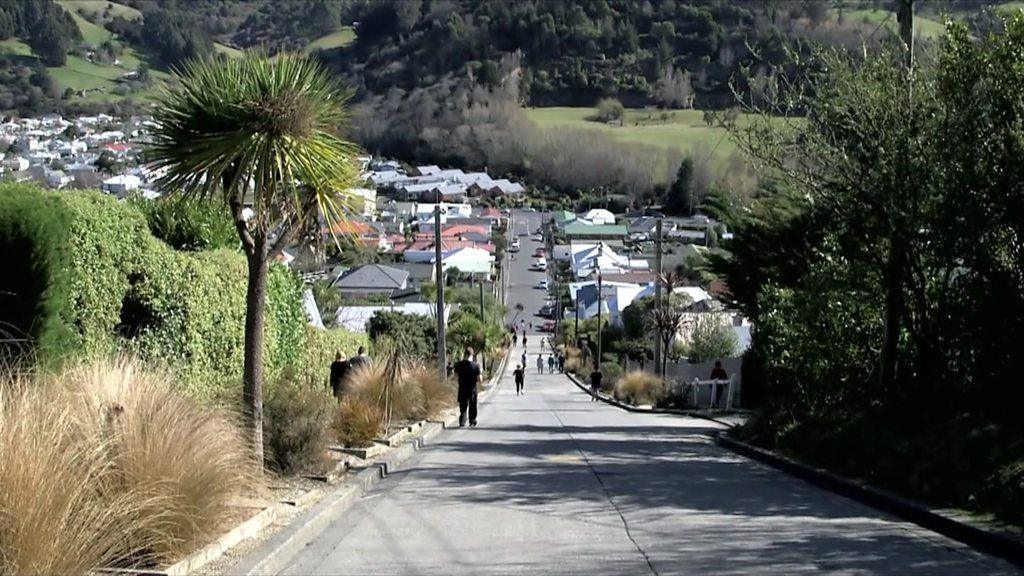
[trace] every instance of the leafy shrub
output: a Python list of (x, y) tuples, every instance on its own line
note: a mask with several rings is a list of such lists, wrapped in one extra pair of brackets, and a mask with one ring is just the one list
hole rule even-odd
[(3, 382), (0, 410), (0, 533), (0, 561), (5, 573), (87, 573), (102, 565), (141, 567), (170, 562), (203, 544), (223, 528), (238, 497), (261, 489), (252, 474), (256, 466), (240, 433), (228, 417), (175, 391), (168, 377), (145, 371), (136, 363), (121, 361), (77, 365), (51, 376), (38, 376), (30, 382)]
[(383, 424), (384, 415), (382, 409), (375, 404), (356, 397), (346, 397), (337, 405), (332, 422), (332, 429), (338, 441), (345, 446), (356, 447), (363, 447), (372, 444), (372, 440), (377, 437)]
[(329, 384), (329, 378), (330, 364), (334, 359), (336, 352), (340, 351), (348, 357), (354, 356), (360, 346), (369, 346), (369, 341), (365, 333), (355, 333), (340, 329), (319, 330), (307, 325), (305, 329), (305, 343), (302, 347), (300, 359), (296, 363), (292, 370), (297, 378), (322, 382), (325, 386)]
[(227, 208), (223, 201), (186, 198), (164, 198), (155, 201), (136, 195), (128, 199), (144, 216), (150, 231), (157, 238), (178, 250), (194, 251), (221, 248), (233, 248), (239, 245), (238, 235)]
[(663, 380), (652, 374), (641, 371), (631, 371), (619, 378), (614, 384), (614, 394), (617, 399), (634, 405), (647, 404), (656, 405), (662, 402), (667, 395), (667, 388)]
[(324, 382), (308, 379), (300, 379), (289, 373), (268, 389), (264, 405), (264, 432), (267, 460), (274, 469), (282, 473), (319, 470), (324, 463), (328, 440), (328, 434), (335, 402)]
[(988, 508), (996, 511), (998, 516), (1004, 520), (1020, 525), (1024, 524), (1024, 459), (1000, 467), (989, 479), (982, 490), (980, 499), (982, 504)]
[(601, 363), (602, 381), (602, 391), (608, 391), (612, 390), (615, 384), (622, 375), (623, 373), (623, 368), (616, 362), (605, 361)]
[[(0, 351), (35, 356), (43, 366), (54, 366), (69, 358), (106, 357), (126, 348), (148, 362), (166, 365), (190, 393), (203, 400), (235, 401), (242, 368), (246, 284), (247, 278), (244, 256), (224, 249), (195, 253), (178, 252), (153, 238), (141, 213), (132, 205), (95, 192), (65, 193), (43, 191), (29, 184), (4, 184), (0, 186), (0, 265), (15, 274), (4, 274), (0, 282), (0, 326), (28, 340), (28, 346)], [(266, 370), (271, 377), (298, 363), (308, 336), (301, 302), (302, 290), (299, 280), (284, 267), (273, 266), (268, 283), (268, 307), (266, 333)]]
[(388, 310), (381, 310), (374, 313), (367, 324), (367, 331), (370, 339), (375, 343), (383, 336), (391, 338), (398, 342), (407, 357), (414, 358), (429, 358), (436, 355), (437, 328), (435, 320), (427, 317)]
[(686, 354), (693, 362), (699, 362), (732, 357), (735, 353), (739, 343), (737, 335), (730, 326), (721, 324), (715, 315), (701, 314), (697, 319), (689, 343), (686, 347)]

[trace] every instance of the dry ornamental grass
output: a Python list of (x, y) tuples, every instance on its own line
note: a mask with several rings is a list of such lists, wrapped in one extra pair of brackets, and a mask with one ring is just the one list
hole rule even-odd
[(618, 399), (636, 405), (647, 404), (656, 405), (667, 397), (667, 388), (664, 382), (657, 376), (641, 371), (633, 371), (625, 374), (618, 379), (614, 386), (614, 396)]
[(231, 418), (198, 404), (174, 390), (168, 378), (125, 361), (99, 362), (71, 368), (59, 374), (18, 381), (9, 379), (2, 383), (0, 401), (0, 573), (83, 573), (101, 566), (153, 566), (172, 562), (213, 538), (222, 529), (239, 497), (260, 492), (256, 465)]

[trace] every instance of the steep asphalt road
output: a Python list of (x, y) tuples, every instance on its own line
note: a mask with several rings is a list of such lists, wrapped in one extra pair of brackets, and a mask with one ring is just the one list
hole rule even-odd
[[(492, 401), (482, 408), (479, 428), (451, 430), (371, 491), (293, 560), (285, 574), (466, 574), (610, 575), (617, 574), (924, 574), (928, 575), (1017, 574), (1015, 568), (960, 544), (721, 449), (704, 434), (716, 425), (702, 420), (625, 412), (591, 400), (562, 375), (537, 375), (534, 360), (541, 347), (538, 333), (531, 338), (527, 394), (516, 397), (509, 369)], [(545, 275), (527, 269), (538, 243), (521, 236), (522, 249), (511, 264), (509, 304), (523, 303), (528, 323), (543, 302), (545, 293), (533, 287)], [(518, 212), (515, 233), (534, 231), (540, 225), (540, 214)]]
[[(509, 372), (493, 400), (482, 409), (479, 428), (454, 429), (373, 490), (303, 552), (285, 574), (752, 574), (1016, 574), (1014, 567), (952, 541), (718, 448), (704, 433), (713, 425), (696, 419), (628, 413), (591, 400), (561, 375), (539, 375), (531, 368), (525, 395), (516, 397)], [(531, 342), (531, 353), (539, 352), (539, 342)]]

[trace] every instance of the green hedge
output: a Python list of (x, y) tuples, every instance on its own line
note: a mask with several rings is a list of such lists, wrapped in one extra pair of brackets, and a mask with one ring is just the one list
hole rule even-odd
[[(153, 237), (139, 208), (95, 192), (49, 192), (30, 185), (0, 184), (0, 265), (19, 274), (5, 274), (0, 282), (0, 325), (27, 338), (29, 350), (43, 366), (55, 366), (66, 359), (105, 355), (128, 349), (145, 360), (171, 368), (191, 394), (204, 400), (234, 400), (239, 396), (244, 340), (246, 265), (243, 255), (227, 248), (204, 252), (179, 252)], [(308, 327), (301, 303), (302, 285), (293, 273), (282, 267), (273, 266), (269, 280), (265, 359), (268, 382), (290, 366), (303, 370), (327, 370), (326, 349), (334, 346), (346, 351), (358, 345), (358, 336), (320, 335)], [(9, 353), (18, 347), (10, 345), (3, 350)]]

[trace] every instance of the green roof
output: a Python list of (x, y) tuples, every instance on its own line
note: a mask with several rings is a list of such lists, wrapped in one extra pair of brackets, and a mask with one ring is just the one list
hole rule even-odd
[(568, 225), (565, 229), (566, 236), (593, 236), (616, 237), (624, 237), (628, 235), (627, 227), (623, 225), (590, 225), (578, 222)]
[(553, 219), (557, 222), (562, 222), (574, 220), (578, 217), (574, 213), (566, 210), (561, 210), (553, 213)]

